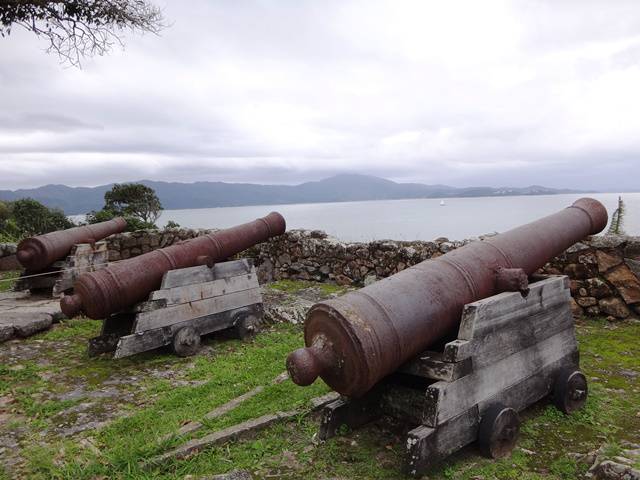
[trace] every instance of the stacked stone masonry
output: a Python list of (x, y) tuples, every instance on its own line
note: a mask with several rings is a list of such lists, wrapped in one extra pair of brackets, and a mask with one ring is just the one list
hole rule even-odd
[(14, 255), (16, 253), (17, 245), (14, 243), (0, 243), (0, 258), (1, 258)]
[[(431, 241), (374, 241), (366, 243), (344, 243), (319, 231), (292, 230), (280, 237), (272, 239), (245, 252), (243, 256), (255, 258), (261, 282), (284, 279), (308, 280), (360, 286), (388, 276), (429, 258), (435, 258), (472, 240), (450, 241), (444, 237)], [(576, 244), (544, 267), (540, 273), (567, 274), (571, 280), (572, 303), (575, 314), (621, 318), (640, 315), (640, 237), (616, 236), (596, 236)], [(211, 230), (170, 229), (163, 231), (143, 231), (113, 235), (107, 239), (110, 261), (125, 259), (162, 247), (211, 232)]]

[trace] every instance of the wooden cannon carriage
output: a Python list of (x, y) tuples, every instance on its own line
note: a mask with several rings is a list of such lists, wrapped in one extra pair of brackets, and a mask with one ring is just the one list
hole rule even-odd
[(363, 397), (356, 399), (341, 398), (328, 405), (323, 412), (319, 436), (326, 439), (336, 435), (344, 426), (353, 429), (382, 416), (390, 416), (402, 425), (410, 429), (406, 437), (406, 459), (404, 467), (407, 474), (418, 477), (432, 466), (460, 448), (477, 440), (482, 453), (494, 458), (508, 455), (515, 445), (519, 431), (518, 412), (550, 394), (561, 411), (569, 413), (583, 406), (587, 396), (586, 378), (579, 370), (578, 352), (569, 300), (570, 296), (568, 278), (563, 276), (539, 276), (531, 283), (527, 297), (518, 292), (505, 292), (465, 305), (456, 339), (443, 344), (437, 351), (426, 351), (404, 365)]
[(59, 298), (64, 293), (71, 290), (78, 277), (84, 273), (91, 272), (104, 268), (108, 265), (108, 257), (107, 244), (104, 240), (93, 243), (84, 243), (74, 244), (66, 257), (49, 265), (42, 271), (34, 273), (29, 271), (24, 271), (16, 283), (14, 290), (19, 291), (29, 290), (33, 293), (50, 293), (52, 297)]
[(108, 316), (104, 321), (100, 336), (89, 339), (89, 355), (95, 355), (115, 350), (114, 358), (120, 358), (168, 345), (172, 346), (174, 352), (181, 356), (195, 355), (200, 347), (200, 336), (227, 329), (235, 337), (243, 339), (251, 335), (259, 325), (263, 315), (262, 299), (255, 268), (250, 258), (232, 261), (217, 263), (211, 267), (205, 265), (172, 270), (164, 274), (160, 289), (151, 293), (148, 300), (138, 304), (128, 311)]

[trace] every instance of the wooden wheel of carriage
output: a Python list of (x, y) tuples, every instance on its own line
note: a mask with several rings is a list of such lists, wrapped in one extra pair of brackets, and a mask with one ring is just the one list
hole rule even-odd
[(564, 413), (569, 414), (583, 407), (586, 402), (588, 394), (588, 387), (586, 378), (582, 372), (573, 368), (564, 368), (559, 373), (554, 384), (553, 399), (555, 406)]
[(201, 341), (200, 336), (193, 327), (182, 327), (174, 334), (172, 345), (175, 354), (182, 357), (193, 356), (199, 351)]
[(256, 332), (259, 325), (259, 319), (250, 309), (235, 313), (234, 318), (233, 337), (242, 340), (250, 339)]
[(486, 456), (493, 459), (502, 458), (508, 456), (515, 446), (519, 435), (520, 425), (519, 416), (515, 410), (499, 403), (490, 407), (481, 419), (478, 436), (478, 442), (481, 452)]

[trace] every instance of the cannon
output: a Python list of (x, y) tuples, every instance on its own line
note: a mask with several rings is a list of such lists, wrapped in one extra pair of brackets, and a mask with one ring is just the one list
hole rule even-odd
[(301, 386), (310, 385), (319, 376), (332, 388), (341, 394), (352, 397), (362, 396), (383, 378), (393, 372), (404, 363), (443, 338), (455, 333), (464, 305), (506, 291), (519, 290), (526, 294), (527, 278), (551, 259), (587, 235), (598, 233), (605, 228), (608, 218), (605, 207), (596, 200), (583, 197), (564, 210), (490, 238), (474, 242), (434, 259), (427, 260), (371, 285), (336, 299), (316, 304), (309, 310), (305, 323), (305, 347), (292, 352), (287, 359), (287, 368), (294, 382)]
[(326, 406), (322, 412), (318, 436), (322, 441), (382, 417), (390, 417), (408, 433), (401, 445), (405, 452), (403, 471), (417, 478), (455, 451), (476, 441), (483, 455), (494, 458), (506, 457), (516, 445), (520, 424), (518, 412), (549, 395), (558, 409), (569, 414), (585, 405), (588, 390), (586, 377), (579, 369), (579, 355), (570, 303), (569, 279), (565, 276), (545, 276), (535, 273), (545, 263), (587, 235), (601, 231), (607, 224), (607, 211), (597, 200), (582, 198), (563, 211), (482, 241), (474, 242), (432, 260), (425, 261), (360, 290), (313, 306), (308, 312), (305, 324), (305, 348), (294, 351), (287, 359), (287, 368), (293, 381), (301, 386), (310, 384), (319, 376), (342, 396)]
[(119, 217), (108, 221), (95, 224), (82, 226), (28, 238), (23, 240), (19, 243), (16, 255), (19, 262), (25, 269), (31, 272), (39, 271), (48, 267), (57, 261), (62, 259), (68, 255), (75, 244), (94, 243), (110, 235), (122, 232), (126, 229), (126, 222), (123, 218)]
[(63, 297), (60, 302), (63, 313), (70, 318), (82, 313), (93, 319), (103, 319), (112, 314), (118, 313), (146, 299), (150, 292), (158, 289), (161, 285), (163, 277), (168, 271), (203, 265), (211, 266), (272, 237), (280, 235), (286, 230), (285, 219), (278, 212), (273, 212), (266, 216), (251, 222), (182, 242), (113, 264), (99, 271), (87, 273), (80, 276), (74, 285), (74, 293)]

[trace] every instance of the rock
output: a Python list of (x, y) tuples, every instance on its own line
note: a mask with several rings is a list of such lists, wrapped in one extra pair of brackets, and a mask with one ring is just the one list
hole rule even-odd
[(575, 279), (583, 280), (589, 277), (589, 269), (583, 264), (570, 264), (564, 267), (564, 274), (568, 275), (570, 278)]
[(624, 465), (608, 460), (602, 462), (594, 468), (592, 472), (595, 478), (601, 480), (640, 480), (640, 472), (630, 466)]
[(625, 247), (623, 252), (623, 256), (627, 259), (640, 260), (640, 239), (637, 237), (629, 240)]
[(570, 298), (570, 304), (572, 315), (574, 318), (578, 318), (582, 317), (583, 313), (582, 309), (573, 298)]
[(636, 260), (628, 258), (625, 258), (625, 263), (638, 278), (640, 278), (640, 260)]
[(328, 237), (327, 233), (321, 230), (312, 230), (309, 235), (311, 238), (320, 239), (324, 239)]
[(597, 298), (602, 298), (607, 297), (612, 295), (611, 288), (602, 280), (598, 278), (593, 278), (586, 281), (587, 286), (590, 296)]
[(598, 304), (601, 311), (605, 314), (610, 315), (616, 318), (623, 319), (628, 318), (631, 314), (630, 310), (623, 301), (618, 298), (612, 297), (600, 299)]
[(3, 312), (2, 324), (12, 326), (14, 330), (14, 335), (22, 337), (27, 337), (50, 327), (53, 322), (52, 316), (47, 313), (34, 313), (27, 309), (18, 313), (7, 312)]
[(280, 323), (282, 322), (294, 324), (299, 324), (304, 323), (306, 317), (306, 313), (312, 304), (292, 304), (294, 305), (278, 306), (272, 306), (265, 308), (264, 315), (265, 321), (269, 323)]
[(376, 282), (377, 280), (377, 276), (372, 274), (373, 275), (369, 275), (365, 276), (364, 281), (364, 286), (368, 286)]
[(288, 253), (284, 253), (277, 258), (277, 263), (284, 266), (292, 264), (291, 257)]
[(591, 306), (586, 308), (586, 313), (589, 316), (599, 316), (601, 312), (598, 306)]
[(0, 325), (0, 342), (3, 342), (10, 339), (14, 336), (14, 329), (13, 325), (1, 324)]
[(564, 252), (568, 254), (580, 252), (586, 250), (587, 250), (591, 247), (581, 242), (578, 242), (570, 247)]
[(605, 274), (605, 278), (614, 285), (620, 294), (627, 303), (636, 303), (640, 302), (640, 281), (627, 265), (619, 265), (614, 269)]
[(596, 253), (598, 268), (599, 273), (604, 273), (616, 266), (622, 263), (622, 258), (619, 254), (615, 253), (608, 253), (601, 250), (597, 250)]
[[(570, 291), (572, 295), (577, 295), (582, 288), (584, 288), (584, 282), (582, 281), (571, 279), (569, 284), (570, 286)], [(548, 269), (545, 270), (548, 272)]]
[(456, 248), (455, 247), (453, 244), (454, 243), (446, 242), (442, 242), (439, 247), (439, 248), (442, 253), (446, 253)]
[(352, 280), (348, 277), (344, 275), (340, 274), (338, 276), (337, 274), (335, 280), (338, 285), (344, 286), (348, 286), (352, 284)]
[(580, 297), (576, 299), (577, 304), (581, 306), (582, 307), (589, 307), (593, 306), (597, 304), (597, 299), (594, 297)]
[(601, 235), (599, 236), (594, 236), (590, 237), (587, 243), (593, 248), (602, 249), (614, 249), (619, 247), (627, 241), (627, 237), (620, 235)]

